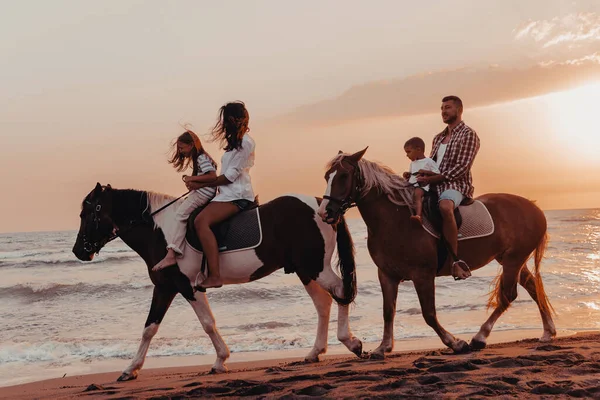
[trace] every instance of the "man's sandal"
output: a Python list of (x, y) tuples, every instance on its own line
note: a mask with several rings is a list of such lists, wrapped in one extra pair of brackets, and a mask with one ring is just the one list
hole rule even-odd
[(458, 281), (459, 280), (463, 280), (471, 276), (471, 274), (469, 266), (462, 260), (457, 260), (452, 264), (451, 269), (451, 273), (454, 279), (454, 280)]

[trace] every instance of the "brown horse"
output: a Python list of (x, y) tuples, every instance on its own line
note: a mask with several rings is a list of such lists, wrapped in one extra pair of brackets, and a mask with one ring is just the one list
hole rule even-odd
[[(256, 247), (237, 251), (221, 253), (221, 273), (225, 284), (239, 284), (258, 280), (284, 267), (286, 273), (296, 273), (311, 297), (317, 311), (317, 334), (314, 345), (306, 357), (308, 362), (316, 362), (326, 350), (332, 298), (338, 303), (338, 338), (347, 348), (358, 356), (362, 356), (362, 342), (352, 334), (349, 324), (349, 304), (354, 300), (356, 293), (354, 250), (348, 227), (343, 220), (337, 229), (321, 221), (317, 214), (320, 199), (302, 195), (288, 195), (279, 197), (259, 207), (262, 239)], [(121, 381), (135, 379), (143, 365), (148, 348), (175, 296), (180, 293), (193, 308), (202, 326), (214, 345), (217, 357), (211, 372), (227, 372), (225, 363), (230, 354), (228, 347), (219, 333), (205, 291), (197, 289), (196, 283), (201, 275), (202, 254), (188, 245), (177, 265), (156, 271), (151, 268), (166, 255), (165, 232), (169, 232), (175, 220), (175, 206), (163, 208), (175, 198), (146, 191), (113, 189), (99, 184), (84, 198), (80, 215), (81, 225), (73, 251), (77, 258), (88, 262), (111, 240), (118, 236), (143, 258), (146, 264), (149, 276), (154, 285), (152, 302), (138, 351), (134, 359), (117, 380)], [(332, 260), (336, 247), (341, 278), (333, 271)]]
[[(444, 344), (458, 353), (469, 351), (470, 347), (465, 341), (456, 338), (441, 326), (436, 316), (434, 277), (450, 275), (450, 259), (438, 272), (437, 251), (438, 241), (420, 226), (409, 223), (412, 204), (412, 189), (403, 178), (384, 165), (362, 159), (366, 149), (351, 155), (340, 153), (328, 164), (325, 176), (327, 183), (326, 193), (318, 214), (328, 223), (337, 223), (348, 207), (356, 205), (368, 228), (368, 250), (378, 269), (378, 274), (383, 296), (384, 331), (382, 343), (371, 355), (381, 357), (394, 348), (393, 325), (396, 312), (396, 301), (399, 282), (410, 279), (415, 287), (426, 323), (434, 329)], [(474, 270), (482, 267), (496, 259), (502, 266), (502, 271), (495, 281), (495, 288), (490, 297), (487, 307), (494, 307), (493, 312), (471, 341), (471, 348), (480, 349), (486, 347), (486, 341), (496, 321), (517, 296), (517, 284), (522, 285), (537, 304), (542, 318), (544, 332), (541, 341), (549, 341), (557, 334), (551, 315), (553, 311), (545, 293), (540, 272), (540, 265), (545, 250), (547, 235), (546, 230), (547, 226), (544, 214), (534, 203), (521, 197), (508, 194), (487, 194), (477, 198), (488, 208), (496, 227), (492, 235), (459, 242), (459, 254)], [(534, 273), (527, 269), (526, 261), (534, 254)]]

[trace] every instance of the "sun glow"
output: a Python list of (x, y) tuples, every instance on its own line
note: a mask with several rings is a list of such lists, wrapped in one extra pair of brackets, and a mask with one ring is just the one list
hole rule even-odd
[(578, 154), (586, 157), (597, 156), (600, 149), (599, 113), (600, 97), (600, 83), (595, 83), (564, 92), (549, 95), (547, 99), (550, 113), (549, 117), (556, 126), (557, 140), (564, 144), (565, 148), (574, 153), (575, 158)]

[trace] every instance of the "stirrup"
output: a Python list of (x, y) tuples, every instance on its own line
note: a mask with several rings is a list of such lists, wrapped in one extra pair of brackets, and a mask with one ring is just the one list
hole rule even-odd
[(471, 276), (471, 272), (469, 267), (465, 261), (461, 260), (457, 260), (452, 263), (451, 268), (451, 275), (455, 266), (456, 265), (462, 269), (463, 271), (468, 272), (468, 276), (465, 278), (460, 278), (462, 277), (452, 275), (455, 281), (462, 280), (463, 280)]

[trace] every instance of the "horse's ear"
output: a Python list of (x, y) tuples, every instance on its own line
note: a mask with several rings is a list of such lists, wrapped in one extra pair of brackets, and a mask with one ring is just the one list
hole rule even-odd
[(112, 188), (110, 184), (107, 184), (106, 188), (104, 188), (108, 191), (112, 190)]
[(340, 150), (338, 151), (338, 155), (341, 154), (343, 154), (343, 152), (344, 151)]
[(98, 182), (94, 189), (94, 195), (98, 195), (101, 194), (102, 190), (102, 185)]
[(355, 153), (348, 157), (355, 162), (357, 162), (361, 160), (368, 148), (368, 145), (366, 148), (356, 153)]

